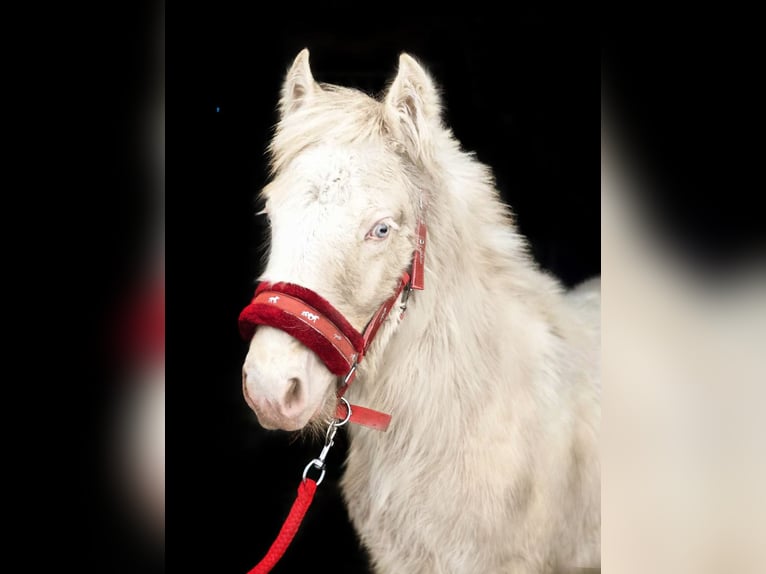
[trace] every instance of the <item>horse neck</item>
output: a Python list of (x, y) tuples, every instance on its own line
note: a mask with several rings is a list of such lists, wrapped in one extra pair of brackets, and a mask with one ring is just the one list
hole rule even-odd
[[(529, 353), (544, 353), (545, 349), (531, 349), (527, 342), (531, 331), (547, 330), (559, 292), (558, 284), (540, 271), (528, 257), (524, 240), (515, 230), (497, 194), (489, 170), (455, 147), (448, 147), (437, 161), (440, 168), (426, 214), (428, 228), (425, 291), (414, 291), (406, 317), (400, 322), (391, 321), (374, 347), (353, 398), (372, 407), (392, 412), (396, 428), (403, 430), (418, 424), (444, 424), (443, 433), (460, 432), (462, 425), (458, 421), (474, 424), (483, 404), (492, 397), (494, 381), (503, 374), (499, 358), (507, 349), (522, 354), (516, 363), (521, 373)], [(422, 414), (435, 410), (440, 413), (432, 418)], [(413, 436), (420, 431), (411, 428)]]

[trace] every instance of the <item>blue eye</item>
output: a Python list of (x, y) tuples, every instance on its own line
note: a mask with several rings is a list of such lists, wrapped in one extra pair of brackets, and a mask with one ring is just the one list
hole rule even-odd
[(385, 238), (389, 234), (390, 230), (390, 225), (384, 222), (380, 222), (375, 226), (371, 232), (372, 236), (379, 238)]

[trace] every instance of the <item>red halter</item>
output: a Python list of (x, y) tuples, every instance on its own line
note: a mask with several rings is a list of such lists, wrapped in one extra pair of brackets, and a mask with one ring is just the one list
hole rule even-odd
[[(417, 227), (417, 246), (413, 255), (411, 274), (403, 272), (396, 290), (379, 308), (368, 323), (363, 333), (356, 331), (338, 310), (315, 292), (299, 285), (281, 282), (275, 283), (263, 282), (258, 285), (251, 303), (239, 315), (239, 328), (241, 336), (246, 340), (251, 340), (257, 325), (266, 325), (281, 329), (298, 340), (314, 352), (333, 374), (344, 378), (337, 392), (338, 400), (342, 397), (355, 378), (357, 367), (366, 353), (381, 325), (388, 316), (394, 304), (402, 293), (402, 314), (411, 289), (424, 289), (424, 266), (426, 225), (420, 220)], [(391, 415), (363, 407), (352, 405), (350, 422), (385, 431), (390, 423)], [(336, 416), (342, 420), (347, 416), (347, 408), (339, 401)]]

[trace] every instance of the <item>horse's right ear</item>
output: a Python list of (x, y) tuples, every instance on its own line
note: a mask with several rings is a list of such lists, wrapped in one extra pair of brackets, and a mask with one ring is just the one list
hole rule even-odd
[(305, 47), (296, 57), (286, 75), (283, 83), (279, 105), (280, 116), (283, 117), (289, 113), (296, 110), (309, 101), (321, 88), (312, 75), (309, 62), (309, 50)]
[(430, 75), (420, 63), (406, 53), (402, 53), (400, 57), (398, 71), (385, 96), (385, 111), (389, 126), (393, 132), (406, 147), (413, 159), (425, 159), (430, 153), (432, 129), (440, 123), (441, 107), (440, 97), (436, 86)]

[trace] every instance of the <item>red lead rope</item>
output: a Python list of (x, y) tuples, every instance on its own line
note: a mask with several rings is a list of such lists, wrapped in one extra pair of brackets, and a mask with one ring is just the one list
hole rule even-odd
[(318, 484), (312, 479), (308, 478), (300, 482), (297, 496), (287, 517), (276, 539), (262, 560), (247, 573), (250, 574), (268, 574), (281, 558), (292, 541), (299, 528), (304, 516), (312, 502)]
[[(345, 404), (347, 411), (345, 418), (331, 421), (327, 429), (324, 446), (318, 457), (309, 462), (303, 471), (303, 479), (298, 489), (298, 494), (284, 523), (276, 539), (265, 556), (248, 574), (268, 574), (281, 558), (297, 532), (304, 517), (314, 497), (317, 487), (324, 478), (326, 470), (325, 460), (329, 451), (334, 444), (334, 438), (339, 428), (349, 422), (352, 414), (351, 407), (346, 399), (341, 398), (341, 402)], [(322, 473), (316, 481), (307, 476), (309, 471), (312, 467)]]

